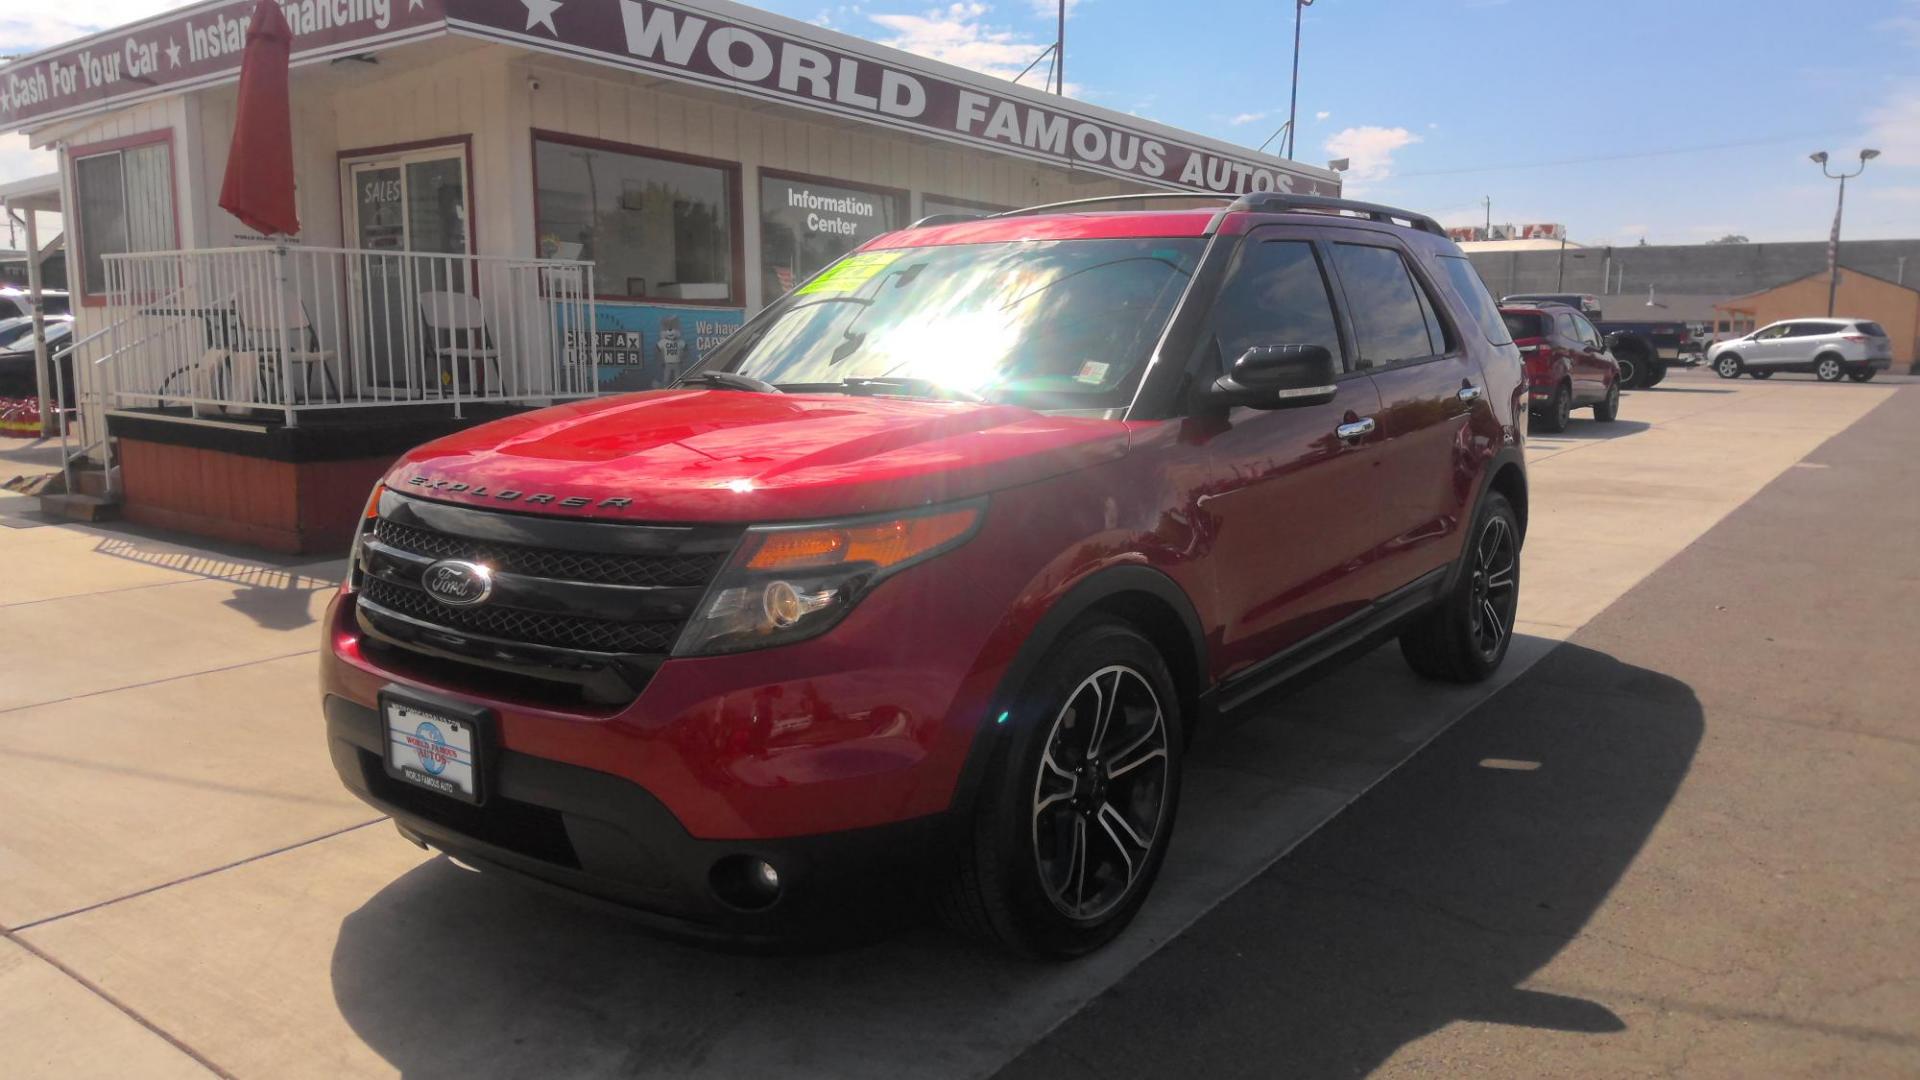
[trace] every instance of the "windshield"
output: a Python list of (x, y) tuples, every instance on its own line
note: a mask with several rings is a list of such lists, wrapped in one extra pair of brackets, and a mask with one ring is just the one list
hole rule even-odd
[(846, 380), (889, 380), (889, 392), (908, 392), (912, 384), (1048, 409), (1113, 408), (1128, 405), (1147, 360), (1204, 247), (1205, 240), (1151, 238), (1020, 242), (861, 251), (849, 255), (788, 295), (716, 357), (715, 368), (762, 380), (789, 391), (852, 389)]

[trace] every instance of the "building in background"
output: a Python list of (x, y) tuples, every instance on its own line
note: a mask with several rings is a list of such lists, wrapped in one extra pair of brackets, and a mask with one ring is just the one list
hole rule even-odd
[[(1893, 371), (1912, 371), (1920, 354), (1920, 289), (1843, 267), (1834, 303), (1835, 316), (1867, 319), (1879, 323), (1891, 340)], [(1717, 319), (1723, 328), (1721, 336), (1738, 336), (1780, 320), (1826, 315), (1830, 280), (1825, 269), (1778, 286), (1724, 301), (1716, 305)]]

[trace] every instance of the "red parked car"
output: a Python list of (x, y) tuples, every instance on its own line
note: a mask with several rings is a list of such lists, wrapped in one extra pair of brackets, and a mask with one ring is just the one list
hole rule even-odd
[(1350, 202), (1262, 193), (1195, 209), (1101, 211), (1076, 205), (902, 230), (867, 243), (759, 314), (674, 389), (558, 406), (477, 427), (410, 452), (373, 493), (347, 581), (326, 617), (322, 691), (332, 757), (343, 781), (419, 843), (646, 911), (668, 924), (746, 938), (780, 937), (844, 910), (845, 899), (937, 906), (955, 922), (1030, 955), (1075, 956), (1111, 939), (1140, 907), (1168, 849), (1192, 732), (1273, 688), (1392, 637), (1419, 673), (1454, 682), (1486, 678), (1510, 644), (1527, 507), (1521, 362), (1491, 297), (1443, 229), (1419, 214)]
[(1505, 304), (1499, 309), (1508, 331), (1522, 353), (1533, 419), (1541, 432), (1556, 433), (1566, 430), (1573, 408), (1592, 407), (1595, 421), (1610, 422), (1617, 418), (1622, 377), (1620, 366), (1610, 354), (1603, 338), (1583, 314), (1565, 305), (1545, 304)]

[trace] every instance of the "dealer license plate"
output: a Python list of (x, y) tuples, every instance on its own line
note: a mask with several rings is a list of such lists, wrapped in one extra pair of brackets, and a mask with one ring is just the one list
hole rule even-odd
[(382, 702), (387, 732), (386, 759), (388, 772), (395, 777), (443, 795), (475, 804), (481, 801), (480, 739), (474, 719), (457, 717), (411, 702), (388, 697)]

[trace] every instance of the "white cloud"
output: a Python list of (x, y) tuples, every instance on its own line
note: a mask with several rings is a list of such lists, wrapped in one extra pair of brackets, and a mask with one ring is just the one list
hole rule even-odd
[[(991, 25), (986, 21), (992, 9), (989, 5), (965, 0), (918, 14), (868, 14), (868, 19), (893, 33), (879, 43), (999, 78), (1013, 80), (1051, 44), (1051, 38), (1037, 42), (1025, 33)], [(1034, 73), (1043, 77), (1045, 64)], [(1070, 82), (1067, 88), (1070, 93), (1078, 89)], [(1039, 83), (1032, 74), (1028, 80)]]
[(1330, 111), (1323, 110), (1315, 112), (1315, 121), (1323, 121), (1329, 118), (1331, 114)]
[(38, 5), (22, 0), (8, 5), (5, 14), (0, 14), (0, 49), (7, 54), (27, 54), (111, 28), (184, 6), (183, 0), (88, 0), (69, 9), (54, 5)]
[(1240, 126), (1261, 120), (1267, 116), (1267, 112), (1243, 112), (1235, 115), (1228, 119), (1228, 124), (1234, 126)]
[(20, 134), (0, 134), (0, 183), (54, 172), (57, 168), (55, 156), (51, 151), (30, 149), (26, 135)]
[(1330, 158), (1349, 158), (1351, 163), (1345, 178), (1348, 186), (1363, 185), (1385, 179), (1391, 174), (1393, 153), (1422, 139), (1402, 127), (1359, 126), (1346, 128), (1328, 138), (1322, 146)]
[[(1908, 81), (1898, 86), (1881, 104), (1870, 111), (1866, 117), (1869, 128), (1864, 145), (1879, 149), (1883, 154), (1882, 166), (1920, 166), (1920, 82)], [(1839, 164), (1850, 169), (1854, 163), (1842, 160)]]

